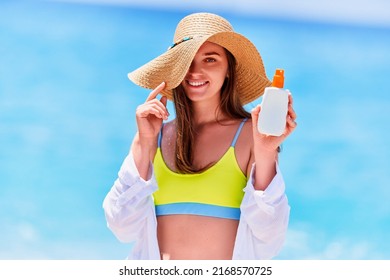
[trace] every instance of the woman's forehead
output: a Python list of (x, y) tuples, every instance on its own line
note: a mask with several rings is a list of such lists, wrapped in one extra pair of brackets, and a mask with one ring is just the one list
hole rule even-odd
[(221, 55), (219, 56), (225, 55), (225, 51), (224, 48), (217, 44), (210, 42), (206, 41), (206, 42), (202, 44), (197, 53), (197, 55), (212, 55), (210, 54)]

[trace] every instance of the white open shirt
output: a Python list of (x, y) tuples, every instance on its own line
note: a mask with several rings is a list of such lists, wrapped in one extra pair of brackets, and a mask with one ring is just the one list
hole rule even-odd
[[(159, 245), (157, 239), (157, 222), (154, 203), (152, 195), (158, 188), (152, 164), (150, 166), (149, 180), (146, 181), (140, 177), (131, 152), (130, 152), (121, 166), (117, 179), (105, 198), (103, 204), (108, 227), (121, 242), (134, 242), (134, 246), (127, 258), (133, 260), (155, 260), (160, 259)], [(285, 184), (279, 168), (276, 163), (277, 173), (265, 191), (255, 190), (252, 183), (255, 164), (253, 164), (250, 177), (244, 190), (245, 193), (240, 207), (241, 213), (233, 254), (233, 259), (241, 260), (270, 259), (276, 256), (281, 249), (284, 242), (289, 220), (290, 208), (285, 192)]]

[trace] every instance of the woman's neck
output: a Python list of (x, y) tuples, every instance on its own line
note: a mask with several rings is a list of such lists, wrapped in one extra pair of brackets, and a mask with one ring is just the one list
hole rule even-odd
[(214, 122), (219, 121), (222, 119), (224, 119), (224, 115), (221, 111), (220, 107), (219, 106), (219, 102), (214, 102), (206, 101), (204, 102), (194, 103), (192, 104), (193, 108), (193, 120), (195, 125), (200, 125)]

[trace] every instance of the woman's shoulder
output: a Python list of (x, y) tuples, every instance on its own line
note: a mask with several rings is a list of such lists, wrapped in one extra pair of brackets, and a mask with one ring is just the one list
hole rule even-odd
[(252, 121), (249, 117), (249, 119), (247, 119), (242, 128), (239, 136), (236, 143), (235, 148), (235, 153), (237, 161), (243, 173), (249, 175), (247, 174), (248, 166), (251, 165), (251, 160), (253, 152), (253, 138)]
[(244, 145), (252, 144), (253, 140), (253, 132), (252, 125), (252, 121), (250, 118), (246, 120), (243, 126), (240, 134), (242, 142), (244, 142)]
[(175, 121), (174, 119), (163, 123), (162, 133), (163, 139), (165, 138), (169, 138), (171, 139), (176, 133), (176, 128)]
[(166, 130), (170, 130), (174, 129), (175, 125), (175, 119), (168, 121), (163, 123), (163, 129)]

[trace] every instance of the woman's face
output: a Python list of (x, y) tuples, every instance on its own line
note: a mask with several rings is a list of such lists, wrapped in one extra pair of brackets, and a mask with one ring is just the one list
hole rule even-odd
[(228, 69), (228, 60), (224, 48), (216, 44), (209, 42), (205, 42), (200, 48), (195, 56), (189, 69), (182, 83), (182, 85), (189, 99), (194, 102), (206, 100), (213, 98), (219, 102), (221, 89), (226, 77)]

